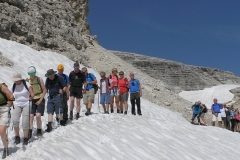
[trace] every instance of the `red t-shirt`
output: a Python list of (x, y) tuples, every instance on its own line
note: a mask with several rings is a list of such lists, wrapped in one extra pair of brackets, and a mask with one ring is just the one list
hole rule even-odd
[(128, 87), (126, 86), (130, 83), (129, 82), (127, 78), (121, 79), (119, 77), (119, 82), (118, 80), (119, 86), (119, 93), (122, 94), (126, 92), (128, 92)]

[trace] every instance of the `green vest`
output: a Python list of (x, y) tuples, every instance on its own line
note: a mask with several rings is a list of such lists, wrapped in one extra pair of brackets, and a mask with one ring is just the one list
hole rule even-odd
[(7, 101), (5, 97), (3, 92), (1, 91), (2, 83), (0, 85), (0, 106), (5, 106), (7, 103)]
[[(32, 99), (39, 99), (42, 95), (42, 90), (40, 84), (39, 83), (41, 82), (38, 83), (38, 79), (37, 81), (38, 77), (35, 77), (33, 81), (31, 81), (30, 77), (28, 80), (31, 85), (33, 89), (34, 94), (34, 98)], [(40, 81), (40, 78), (39, 80)]]

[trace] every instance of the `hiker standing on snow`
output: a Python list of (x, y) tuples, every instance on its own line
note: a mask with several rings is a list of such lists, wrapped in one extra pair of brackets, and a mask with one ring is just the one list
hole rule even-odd
[(127, 114), (128, 106), (128, 99), (129, 93), (128, 95), (129, 86), (129, 82), (127, 78), (125, 77), (124, 79), (124, 73), (125, 72), (121, 71), (119, 73), (120, 78), (119, 76), (119, 89), (120, 97), (119, 95), (120, 103), (121, 114), (124, 110), (124, 114)]
[(36, 69), (34, 66), (30, 66), (28, 69), (28, 74), (30, 77), (26, 80), (31, 84), (34, 94), (34, 96), (32, 100), (32, 105), (30, 119), (30, 125), (29, 138), (33, 137), (32, 136), (32, 133), (34, 116), (36, 115), (37, 125), (37, 136), (42, 136), (42, 125), (41, 116), (43, 116), (45, 108), (45, 101), (44, 97), (47, 91), (46, 89), (43, 81), (42, 78), (36, 76)]
[(70, 86), (70, 115), (69, 119), (72, 120), (73, 118), (73, 111), (75, 98), (76, 98), (77, 110), (76, 119), (77, 119), (81, 116), (79, 115), (80, 113), (80, 101), (83, 97), (83, 95), (81, 95), (86, 93), (86, 90), (82, 90), (83, 84), (85, 89), (87, 85), (86, 81), (85, 74), (82, 73), (79, 68), (80, 67), (78, 62), (75, 62), (73, 66), (74, 68), (74, 70), (70, 72), (69, 76)]
[(103, 107), (104, 111), (104, 113), (109, 114), (109, 110), (110, 98), (110, 88), (111, 90), (109, 80), (106, 76), (106, 73), (104, 72), (100, 72), (101, 79), (100, 80), (100, 88), (99, 86), (100, 92), (100, 103)]
[(114, 113), (114, 107), (113, 109), (114, 104), (114, 100), (115, 98), (115, 102), (117, 109), (117, 113), (120, 113), (119, 97), (118, 81), (118, 77), (117, 74), (118, 72), (116, 68), (113, 68), (112, 70), (112, 74), (108, 77), (110, 82), (111, 90), (110, 103), (111, 113)]
[(223, 103), (217, 103), (218, 100), (215, 98), (213, 99), (214, 105), (213, 103), (211, 108), (213, 116), (212, 121), (212, 126), (215, 126), (215, 122), (217, 119), (218, 123), (218, 126), (221, 127), (222, 125), (221, 111), (219, 110), (224, 106), (222, 105), (227, 105), (225, 104), (232, 102), (230, 101)]
[[(224, 106), (220, 109), (222, 121), (224, 126), (225, 129), (226, 127), (226, 120), (227, 122), (226, 115), (226, 105), (222, 105)], [(221, 127), (222, 127), (222, 126), (221, 125)]]
[(197, 101), (197, 103), (196, 101), (194, 105), (192, 105), (193, 115), (192, 116), (191, 123), (193, 124), (195, 118), (197, 117), (199, 126), (200, 124), (200, 114), (202, 109), (202, 105), (200, 101)]
[(230, 123), (231, 125), (230, 118), (230, 109), (228, 105), (226, 108), (226, 129), (230, 130)]
[(204, 104), (202, 104), (202, 109), (200, 114), (200, 118), (201, 118), (205, 126), (207, 125), (206, 122), (205, 118), (204, 117), (207, 112), (207, 106)]
[(87, 116), (91, 114), (91, 111), (92, 103), (94, 103), (95, 92), (94, 87), (93, 85), (98, 83), (97, 82), (96, 78), (93, 73), (88, 73), (88, 71), (86, 67), (83, 67), (82, 69), (82, 73), (84, 73), (86, 78), (87, 87), (83, 89), (87, 90), (86, 91), (86, 92), (83, 96), (83, 102), (86, 106), (87, 111), (86, 111), (85, 115)]
[(142, 115), (140, 105), (140, 97), (142, 96), (142, 92), (141, 85), (139, 81), (139, 80), (134, 78), (134, 73), (131, 72), (130, 75), (129, 87), (130, 95), (130, 99), (132, 107), (132, 114), (135, 115), (136, 115), (135, 108), (135, 103), (137, 106), (137, 113), (138, 115)]
[(234, 132), (235, 130), (236, 122), (235, 115), (236, 113), (233, 107), (233, 105), (231, 105), (229, 109), (230, 115), (231, 127), (231, 131)]
[(13, 104), (11, 100), (15, 100), (14, 99), (12, 92), (2, 83), (0, 85), (0, 133), (2, 141), (4, 147), (3, 152), (2, 159), (7, 158), (5, 157), (9, 155), (8, 146), (8, 135), (6, 133), (8, 125), (9, 127), (10, 121), (10, 108), (12, 105)]
[(57, 68), (58, 72), (58, 74), (57, 75), (62, 77), (63, 78), (65, 83), (66, 83), (66, 90), (67, 91), (63, 92), (61, 100), (62, 100), (61, 104), (62, 102), (63, 114), (63, 124), (65, 125), (67, 123), (68, 117), (68, 106), (67, 102), (69, 98), (69, 89), (70, 83), (68, 75), (64, 74), (63, 71), (64, 73), (64, 68), (63, 64), (59, 64)]
[(14, 103), (14, 107), (13, 111), (12, 118), (15, 134), (15, 144), (19, 144), (20, 142), (19, 125), (21, 114), (22, 116), (22, 127), (24, 135), (24, 139), (23, 144), (26, 145), (28, 144), (29, 137), (28, 132), (29, 134), (30, 125), (29, 127), (30, 121), (30, 102), (33, 98), (34, 97), (34, 93), (32, 88), (30, 84), (23, 79), (20, 73), (16, 73), (13, 75), (13, 79), (14, 83), (11, 88), (11, 90), (14, 95), (15, 99)]
[(47, 105), (48, 121), (46, 132), (51, 132), (52, 130), (52, 128), (53, 114), (55, 110), (56, 115), (59, 119), (60, 121), (60, 125), (64, 125), (63, 120), (63, 118), (61, 114), (62, 113), (62, 109), (60, 105), (61, 99), (60, 93), (61, 94), (64, 92), (66, 92), (66, 84), (61, 76), (59, 76), (55, 73), (58, 72), (53, 70), (54, 69), (49, 69), (45, 75), (47, 78), (45, 82), (45, 86), (49, 94), (48, 99)]

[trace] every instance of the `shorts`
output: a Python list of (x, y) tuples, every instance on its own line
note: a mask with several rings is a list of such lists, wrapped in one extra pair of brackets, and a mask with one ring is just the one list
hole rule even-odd
[(240, 123), (240, 120), (235, 119), (237, 120), (235, 120), (236, 123)]
[(10, 108), (5, 106), (1, 106), (0, 109), (0, 126), (9, 126), (10, 114), (9, 116), (10, 112)]
[(82, 99), (83, 97), (82, 92), (82, 88), (80, 87), (70, 87), (70, 97), (76, 97), (78, 99)]
[(222, 121), (222, 118), (220, 113), (218, 113), (218, 117), (216, 117), (213, 113), (212, 121), (216, 122), (214, 121), (218, 120), (216, 121)]
[(100, 104), (110, 104), (110, 94), (104, 93), (103, 92), (100, 96)]
[(90, 100), (93, 104), (94, 102), (94, 96), (95, 98), (94, 88), (90, 88), (92, 89), (87, 90), (83, 97), (83, 102), (84, 104), (88, 104), (88, 103)]
[(109, 91), (111, 91), (111, 96), (119, 96), (119, 92), (118, 88), (113, 88)]
[(126, 93), (120, 94), (119, 99), (121, 101), (128, 101), (129, 94), (127, 93), (129, 92), (124, 92)]
[(31, 114), (37, 115), (35, 114), (37, 113), (41, 113), (42, 117), (44, 115), (45, 105), (45, 100), (44, 98), (38, 106), (35, 104), (39, 99), (34, 100), (36, 99), (32, 100), (32, 107)]
[(205, 114), (206, 113), (201, 113), (200, 116), (200, 118), (204, 118)]
[(55, 110), (56, 115), (57, 114), (59, 114), (59, 109), (61, 114), (62, 112), (62, 108), (60, 106), (60, 94), (58, 94), (58, 95), (51, 99), (49, 98), (51, 97), (48, 97), (47, 108), (47, 113), (49, 114), (53, 114)]
[(222, 120), (224, 124), (226, 124), (227, 118), (226, 117), (222, 117)]
[(25, 130), (29, 129), (29, 105), (25, 106), (15, 106), (13, 110), (12, 117), (13, 125), (14, 127), (18, 127), (20, 122), (20, 118), (22, 115), (22, 129)]

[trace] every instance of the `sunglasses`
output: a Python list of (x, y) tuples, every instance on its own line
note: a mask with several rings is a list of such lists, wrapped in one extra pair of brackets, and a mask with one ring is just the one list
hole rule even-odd
[(118, 74), (121, 75), (125, 75), (123, 74)]

